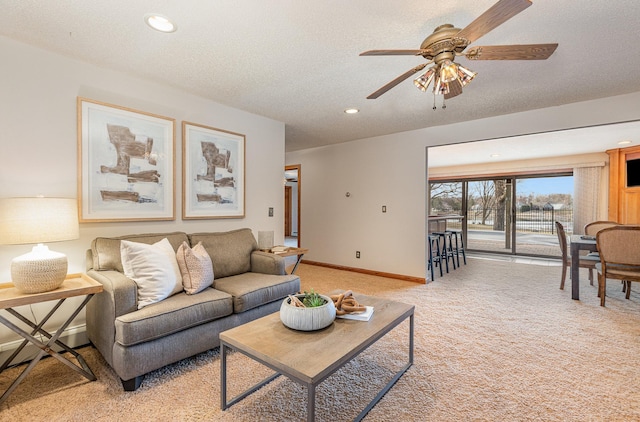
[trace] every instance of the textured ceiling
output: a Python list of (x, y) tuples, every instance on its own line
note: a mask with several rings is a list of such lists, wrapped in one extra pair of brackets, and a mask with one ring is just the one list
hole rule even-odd
[[(462, 29), (497, 0), (352, 0), (348, 1), (272, 0), (135, 0), (88, 1), (84, 0), (0, 0), (0, 34), (11, 38), (105, 67), (171, 85), (226, 105), (284, 122), (287, 152), (351, 140), (570, 103), (640, 91), (640, 47), (637, 43), (640, 32), (640, 3), (636, 0), (595, 1), (534, 0), (533, 5), (471, 45), (559, 43), (557, 51), (546, 61), (458, 61), (479, 73), (462, 95), (447, 101), (447, 109), (432, 111), (433, 95), (416, 90), (410, 78), (374, 101), (365, 96), (425, 60), (419, 56), (358, 57), (359, 53), (371, 49), (415, 49), (439, 24), (450, 23)], [(161, 34), (144, 25), (143, 16), (151, 11), (171, 17), (179, 27), (174, 34)], [(362, 110), (358, 115), (347, 115), (342, 111), (350, 106)]]

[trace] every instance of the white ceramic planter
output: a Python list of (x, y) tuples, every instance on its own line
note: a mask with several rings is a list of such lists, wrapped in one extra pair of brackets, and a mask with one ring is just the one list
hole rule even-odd
[[(321, 329), (327, 327), (335, 320), (336, 312), (335, 306), (332, 300), (328, 296), (320, 295), (327, 302), (324, 306), (305, 308), (292, 306), (288, 297), (284, 299), (280, 309), (280, 318), (284, 325), (295, 330), (306, 331), (312, 331)], [(304, 294), (295, 295), (302, 301)]]

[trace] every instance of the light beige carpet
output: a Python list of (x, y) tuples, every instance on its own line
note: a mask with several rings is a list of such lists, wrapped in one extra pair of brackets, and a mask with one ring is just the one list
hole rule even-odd
[[(582, 273), (581, 301), (571, 301), (570, 288), (559, 290), (560, 268), (473, 259), (467, 265), (427, 285), (423, 285), (305, 265), (298, 268), (304, 289), (326, 292), (340, 287), (415, 304), (415, 363), (364, 420), (375, 421), (640, 421), (640, 294), (633, 292), (630, 300), (625, 300), (619, 282), (609, 282), (606, 308), (600, 308), (595, 287), (588, 284), (586, 272)], [(224, 412), (220, 411), (219, 358), (217, 349), (151, 373), (137, 392), (124, 393), (117, 378), (91, 346), (79, 349), (97, 375), (98, 382), (87, 381), (51, 357), (41, 362), (0, 408), (0, 421), (295, 421), (306, 420), (306, 390), (283, 376)], [(406, 359), (408, 324), (404, 323), (318, 387), (317, 414), (318, 421), (345, 421), (353, 419)], [(229, 357), (230, 395), (234, 395), (270, 374), (269, 370), (236, 352)], [(23, 367), (0, 373), (0, 387), (3, 391)]]

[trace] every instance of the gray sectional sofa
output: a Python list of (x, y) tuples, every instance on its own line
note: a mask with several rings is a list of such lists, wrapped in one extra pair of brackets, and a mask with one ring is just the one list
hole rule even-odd
[[(284, 259), (279, 256), (260, 251), (250, 228), (225, 232), (188, 234), (182, 232), (145, 234), (108, 238), (96, 238), (87, 252), (87, 274), (104, 285), (104, 291), (94, 296), (88, 304), (86, 316), (88, 337), (121, 379), (125, 390), (132, 391), (139, 387), (146, 373), (191, 356), (219, 346), (219, 333), (228, 329), (277, 311), (286, 296), (300, 291), (300, 280), (298, 276), (286, 274)], [(120, 254), (120, 240), (152, 244), (166, 237), (176, 251), (184, 240), (192, 247), (201, 241), (213, 263), (214, 285), (196, 294), (179, 293), (138, 310), (136, 283), (124, 275)]]

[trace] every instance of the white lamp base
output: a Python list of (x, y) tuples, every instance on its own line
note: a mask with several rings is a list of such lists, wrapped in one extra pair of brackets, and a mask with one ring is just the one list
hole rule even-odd
[(13, 259), (11, 265), (11, 273), (12, 281), (16, 288), (22, 293), (39, 293), (57, 289), (63, 282), (67, 275), (68, 266), (67, 257), (61, 253), (50, 251), (46, 246), (39, 244), (33, 248), (32, 252), (25, 254)]

